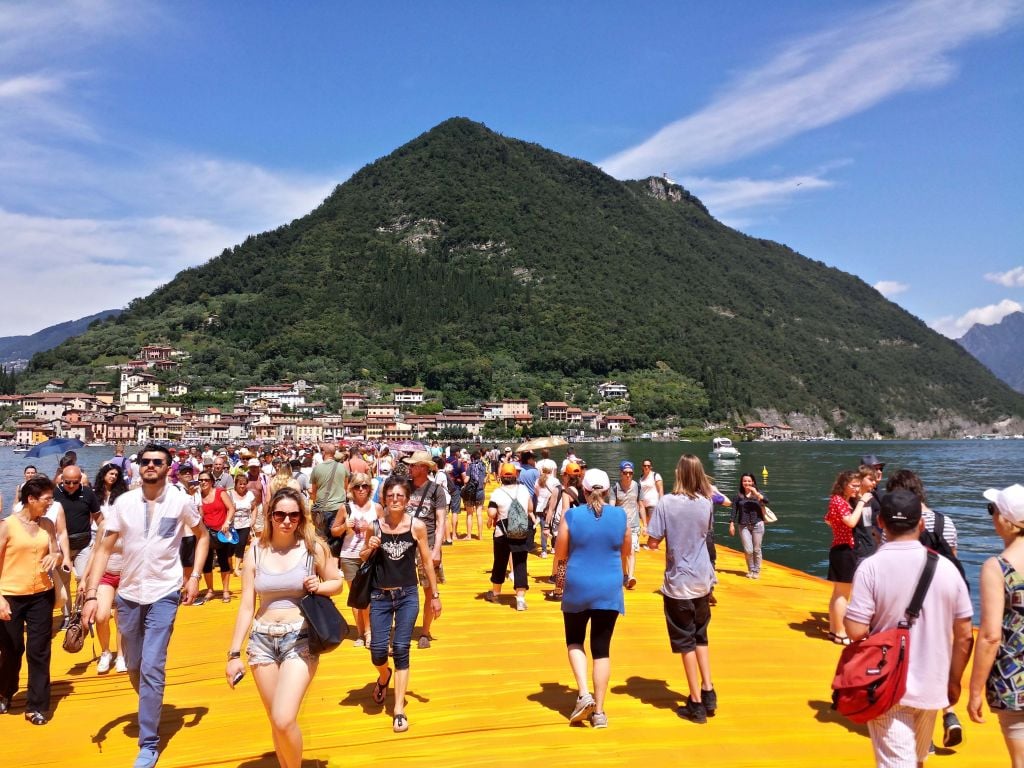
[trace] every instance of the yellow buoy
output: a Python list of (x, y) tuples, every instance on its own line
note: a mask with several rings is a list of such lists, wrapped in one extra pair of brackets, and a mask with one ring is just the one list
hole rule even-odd
[(768, 476), (768, 471), (766, 467), (767, 466), (763, 466), (762, 471), (761, 473), (763, 477), (767, 478)]

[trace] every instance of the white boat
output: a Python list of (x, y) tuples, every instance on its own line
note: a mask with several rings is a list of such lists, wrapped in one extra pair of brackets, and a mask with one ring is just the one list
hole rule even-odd
[(713, 438), (712, 450), (709, 456), (714, 459), (734, 459), (740, 457), (740, 452), (733, 444), (730, 438), (720, 437)]

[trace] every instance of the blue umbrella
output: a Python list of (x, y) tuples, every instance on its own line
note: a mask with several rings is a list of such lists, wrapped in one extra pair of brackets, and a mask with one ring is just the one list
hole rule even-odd
[(68, 451), (83, 447), (84, 443), (80, 440), (75, 438), (58, 438), (52, 438), (36, 445), (26, 455), (27, 458), (41, 458), (49, 455), (60, 454), (62, 455)]

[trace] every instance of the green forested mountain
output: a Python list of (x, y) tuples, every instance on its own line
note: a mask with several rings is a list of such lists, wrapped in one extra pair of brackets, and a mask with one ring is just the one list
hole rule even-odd
[(856, 278), (772, 242), (750, 238), (715, 221), (696, 197), (660, 179), (620, 182), (588, 163), (496, 134), (477, 122), (450, 119), (353, 175), (307, 216), (243, 242), (130, 305), (123, 314), (32, 360), (22, 387), (31, 388), (58, 374), (71, 383), (96, 377), (98, 367), (128, 358), (144, 343), (166, 340), (191, 353), (180, 374), (226, 389), (300, 375), (322, 384), (362, 379), (424, 385), (449, 392), (453, 400), (520, 394), (562, 398), (566, 380), (643, 375), (670, 369), (675, 386), (686, 390), (683, 418), (747, 418), (766, 408), (892, 432), (895, 421), (962, 419), (984, 422), (1024, 414), (1024, 399), (1002, 384), (968, 354)]

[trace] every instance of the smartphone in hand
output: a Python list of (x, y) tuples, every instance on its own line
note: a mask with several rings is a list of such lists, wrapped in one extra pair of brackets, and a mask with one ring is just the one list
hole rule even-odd
[(232, 688), (236, 687), (240, 681), (241, 682), (245, 675), (244, 670), (238, 672), (232, 680), (231, 683)]

